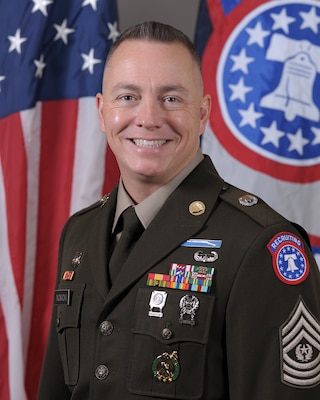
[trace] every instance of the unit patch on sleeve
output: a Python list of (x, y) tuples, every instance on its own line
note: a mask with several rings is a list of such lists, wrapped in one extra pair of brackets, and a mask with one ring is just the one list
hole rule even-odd
[(320, 323), (309, 311), (301, 297), (300, 297), (292, 313), (288, 319), (280, 329), (281, 361), (281, 374), (282, 382), (290, 386), (301, 388), (310, 388), (320, 384)]
[(309, 271), (309, 264), (308, 259), (304, 251), (304, 246), (301, 239), (293, 234), (288, 232), (280, 232), (272, 238), (267, 247), (272, 256), (273, 266), (275, 273), (280, 280), (285, 283), (291, 285), (297, 285), (307, 278)]

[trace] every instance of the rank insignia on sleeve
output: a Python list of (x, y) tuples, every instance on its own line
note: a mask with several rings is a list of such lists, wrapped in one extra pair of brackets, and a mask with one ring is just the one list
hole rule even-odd
[(272, 238), (267, 247), (272, 256), (273, 266), (276, 276), (283, 282), (290, 285), (296, 285), (302, 282), (307, 278), (309, 271), (309, 262), (304, 250), (304, 245), (300, 238), (289, 232), (280, 232)]
[(320, 323), (309, 311), (301, 297), (300, 297), (292, 313), (289, 318), (280, 329), (281, 355), (282, 355), (281, 368), (282, 382), (288, 385), (299, 388), (310, 388), (320, 384)]

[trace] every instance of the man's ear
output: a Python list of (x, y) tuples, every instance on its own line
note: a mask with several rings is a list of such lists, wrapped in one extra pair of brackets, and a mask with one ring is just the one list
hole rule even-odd
[(101, 93), (97, 93), (96, 98), (96, 105), (97, 107), (99, 120), (100, 124), (100, 128), (102, 132), (105, 132), (105, 127), (103, 113), (103, 97)]
[(200, 114), (200, 133), (201, 135), (204, 131), (206, 127), (208, 121), (210, 117), (211, 108), (212, 104), (212, 99), (210, 95), (208, 94), (204, 96), (201, 103)]

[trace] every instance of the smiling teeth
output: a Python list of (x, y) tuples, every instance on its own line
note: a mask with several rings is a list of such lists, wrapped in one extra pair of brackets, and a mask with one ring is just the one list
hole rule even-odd
[(159, 147), (165, 144), (166, 142), (166, 140), (149, 140), (137, 139), (133, 139), (134, 144), (140, 147), (149, 147), (147, 148)]

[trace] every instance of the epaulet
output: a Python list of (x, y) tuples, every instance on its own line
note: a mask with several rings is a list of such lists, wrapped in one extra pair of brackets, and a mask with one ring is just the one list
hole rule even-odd
[(221, 192), (220, 197), (221, 199), (248, 216), (253, 220), (262, 226), (266, 226), (272, 223), (282, 222), (284, 218), (269, 206), (259, 197), (251, 193), (246, 192), (232, 185), (225, 183)]
[(109, 200), (110, 194), (106, 194), (108, 195), (104, 195), (101, 199), (85, 208), (82, 209), (75, 213), (73, 216), (83, 215), (84, 214), (99, 207), (102, 208), (107, 202)]

